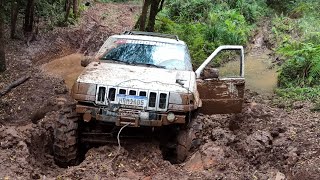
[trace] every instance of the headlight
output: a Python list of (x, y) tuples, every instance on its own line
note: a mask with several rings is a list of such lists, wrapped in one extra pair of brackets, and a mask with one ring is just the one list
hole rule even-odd
[(193, 94), (191, 93), (180, 93), (170, 92), (169, 100), (169, 104), (174, 104), (187, 105), (191, 103), (189, 102), (193, 102), (194, 98)]
[(97, 86), (96, 84), (84, 83), (79, 83), (77, 82), (73, 85), (71, 94), (74, 99), (78, 101), (95, 101), (96, 88)]
[(78, 83), (78, 89), (77, 94), (83, 94), (93, 96), (95, 96), (96, 92), (96, 88), (97, 86), (96, 84), (82, 83)]

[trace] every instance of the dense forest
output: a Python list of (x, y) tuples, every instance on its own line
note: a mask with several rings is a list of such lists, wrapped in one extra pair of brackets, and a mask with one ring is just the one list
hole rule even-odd
[[(38, 33), (38, 28), (40, 21), (46, 21), (48, 27), (58, 25), (56, 26), (67, 25), (72, 19), (76, 19), (79, 13), (79, 0), (68, 0), (64, 1), (58, 0), (52, 0), (42, 1), (30, 0), (26, 1), (16, 0), (7, 1), (1, 0), (0, 3), (0, 41), (3, 45), (4, 28), (3, 30), (5, 24), (9, 26), (11, 39), (21, 38), (25, 39), (28, 44), (35, 39)], [(6, 69), (5, 63), (5, 59), (4, 46), (0, 47), (0, 72)], [(19, 36), (15, 33), (19, 30), (21, 31), (18, 32), (24, 35)], [(19, 29), (17, 27), (22, 27)]]

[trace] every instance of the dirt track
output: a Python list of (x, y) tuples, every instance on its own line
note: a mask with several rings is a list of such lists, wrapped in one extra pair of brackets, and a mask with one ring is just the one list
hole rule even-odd
[(173, 165), (163, 159), (157, 141), (143, 142), (133, 145), (124, 145), (121, 149), (121, 154), (111, 161), (118, 150), (116, 145), (104, 146), (90, 149), (86, 154), (86, 158), (80, 165), (66, 169), (62, 169), (53, 164), (52, 151), (52, 132), (53, 120), (57, 117), (55, 112), (50, 113), (36, 124), (28, 124), (24, 126), (14, 125), (16, 126), (5, 125), (0, 129), (1, 143), (0, 155), (1, 159), (0, 176), (4, 177), (53, 178), (59, 177), (75, 179), (79, 178), (88, 179), (94, 178), (119, 179), (190, 179), (274, 179), (281, 176), (291, 179), (319, 179), (319, 165), (319, 113), (312, 113), (309, 109), (309, 104), (302, 104), (302, 108), (287, 112), (281, 109), (269, 107), (263, 100), (256, 101), (250, 98), (246, 104), (244, 112), (236, 116), (228, 115), (203, 116), (199, 117), (203, 123), (203, 145), (184, 164)]
[[(134, 5), (97, 4), (86, 12), (79, 26), (71, 30), (58, 29), (51, 33), (52, 38), (43, 38), (29, 47), (17, 48), (25, 45), (21, 42), (8, 42), (8, 72), (0, 76), (0, 89), (10, 82), (25, 74), (31, 74), (31, 79), (4, 96), (0, 100), (0, 179), (123, 179), (277, 179), (320, 179), (320, 148), (320, 113), (310, 111), (311, 104), (307, 102), (296, 102), (291, 110), (278, 108), (272, 105), (272, 97), (268, 98), (249, 91), (246, 92), (246, 101), (243, 113), (236, 115), (222, 115), (206, 116), (202, 115), (198, 117), (203, 123), (202, 144), (198, 151), (191, 155), (185, 163), (176, 165), (164, 160), (158, 146), (158, 142), (152, 141), (122, 146), (120, 154), (112, 161), (117, 151), (117, 145), (104, 146), (90, 149), (87, 153), (85, 159), (80, 165), (66, 169), (59, 168), (53, 163), (52, 150), (52, 139), (53, 123), (57, 116), (56, 98), (62, 96), (67, 97), (68, 93), (63, 79), (47, 75), (40, 70), (40, 66), (58, 57), (64, 56), (77, 51), (88, 54), (97, 50), (101, 39), (113, 33), (118, 33), (133, 26), (134, 20), (133, 16), (138, 12), (139, 8)], [(107, 29), (103, 23), (99, 32), (91, 35), (89, 22), (95, 22), (105, 10), (112, 16)], [(81, 39), (81, 34), (86, 34), (89, 39)], [(95, 41), (99, 42), (94, 46), (87, 46)]]

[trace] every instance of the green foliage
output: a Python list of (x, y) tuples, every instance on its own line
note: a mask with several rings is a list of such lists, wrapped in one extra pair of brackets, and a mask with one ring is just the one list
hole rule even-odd
[[(65, 22), (65, 0), (44, 0), (42, 1), (37, 1), (36, 6), (36, 11), (37, 15), (41, 17), (47, 21), (48, 22), (48, 26), (52, 28), (53, 27), (57, 25), (60, 26), (66, 26), (70, 24), (75, 24), (77, 21), (77, 19), (71, 8), (69, 16), (67, 22)], [(80, 3), (78, 7), (78, 13), (82, 13), (81, 12), (86, 10), (87, 8), (84, 4)]]
[[(291, 11), (288, 14), (289, 16), (282, 15), (274, 17), (272, 21), (273, 26), (272, 31), (274, 35), (276, 44), (278, 44), (278, 47), (275, 52), (286, 61), (282, 64), (278, 78), (280, 88), (301, 87), (311, 87), (320, 85), (320, 34), (320, 16), (316, 10), (320, 7), (320, 3), (316, 1), (311, 0), (309, 1), (298, 1), (290, 6)], [(290, 16), (293, 16), (297, 19), (290, 18)]]
[(49, 27), (53, 27), (53, 26), (61, 24), (64, 20), (65, 13), (61, 13), (64, 12), (64, 5), (65, 1), (63, 0), (57, 0), (52, 2), (47, 0), (43, 0), (45, 1), (37, 1), (36, 6), (36, 11), (37, 15), (47, 20)]
[(301, 87), (281, 88), (275, 90), (277, 97), (273, 99), (273, 103), (277, 105), (281, 104), (288, 108), (291, 108), (296, 101), (308, 101), (313, 103), (314, 104), (312, 108), (311, 107), (311, 111), (320, 111), (320, 86), (316, 86), (312, 88), (308, 87), (301, 88)]
[(127, 2), (131, 0), (99, 0), (99, 2), (105, 3), (114, 2), (118, 3), (123, 2)]
[(168, 0), (167, 6), (168, 8), (168, 16), (173, 19), (173, 20), (182, 22), (187, 21), (199, 21), (207, 19), (207, 15), (212, 8), (214, 4), (211, 0)]
[(297, 43), (286, 44), (277, 51), (289, 59), (282, 65), (279, 76), (279, 83), (280, 87), (285, 87), (300, 86), (300, 87), (320, 85), (320, 45), (311, 43), (295, 42)]
[(291, 102), (298, 101), (303, 101), (305, 100), (318, 103), (319, 101), (320, 103), (320, 86), (318, 86), (313, 88), (305, 87), (307, 88), (294, 87), (290, 88), (276, 89), (276, 94), (282, 98), (282, 100), (288, 101), (289, 99)]
[[(267, 5), (265, 0), (238, 0), (236, 1), (232, 0), (228, 0), (232, 2), (233, 2), (234, 5), (232, 6), (231, 7), (239, 11), (245, 18), (247, 22), (253, 23), (257, 21), (260, 17), (265, 16), (268, 10)], [(230, 4), (232, 4), (231, 2)]]
[(240, 44), (244, 45), (246, 43), (250, 30), (251, 30), (243, 15), (241, 15), (238, 11), (234, 10), (229, 10), (223, 13), (217, 12), (212, 12), (209, 14), (209, 18), (207, 23), (207, 27), (204, 34), (205, 38), (209, 41), (216, 42), (216, 46), (222, 43), (227, 44)]
[[(261, 17), (266, 14), (266, 5), (264, 0), (251, 0), (247, 1), (243, 0), (235, 1), (231, 0), (225, 1), (197, 0), (168, 0), (164, 10), (158, 14), (156, 26), (157, 31), (165, 33), (176, 34), (188, 44), (194, 65), (197, 66), (202, 62), (220, 45), (245, 45), (255, 22)], [(221, 59), (217, 60), (216, 65), (220, 64)]]
[(292, 0), (268, 0), (267, 2), (269, 6), (275, 10), (279, 13), (287, 13), (292, 7), (292, 6), (295, 2)]
[(318, 10), (320, 7), (320, 2), (316, 0), (309, 0), (307, 1), (297, 0), (293, 2), (279, 1), (279, 3), (287, 3), (282, 11), (285, 15), (282, 14), (273, 18), (272, 22), (273, 28), (273, 32), (277, 44), (276, 53), (286, 60), (281, 67), (278, 78), (280, 89), (276, 89), (276, 94), (280, 96), (280, 100), (293, 102), (304, 100), (311, 101), (315, 103), (313, 110), (317, 111), (320, 110), (320, 50), (320, 17)]
[[(65, 20), (65, 0), (42, 0), (40, 1), (35, 1), (35, 19), (40, 18), (45, 21), (46, 21), (49, 28), (52, 28), (57, 25), (59, 26), (61, 25), (66, 26), (64, 25), (72, 24), (76, 23), (77, 20), (71, 9), (69, 17), (68, 22), (64, 22)], [(11, 10), (11, 4), (13, 0), (10, 0), (5, 3), (4, 10), (6, 17), (7, 22), (10, 22)], [(23, 14), (22, 17), (24, 16), (25, 9), (27, 5), (27, 1), (23, 0), (17, 0), (19, 9), (19, 13)], [(79, 13), (80, 13), (85, 10), (86, 10), (86, 6), (79, 1), (79, 4), (80, 3), (78, 7)]]

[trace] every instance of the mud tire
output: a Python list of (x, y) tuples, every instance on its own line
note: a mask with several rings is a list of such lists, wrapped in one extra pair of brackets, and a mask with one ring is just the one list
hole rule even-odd
[(185, 161), (189, 154), (195, 151), (201, 144), (201, 138), (202, 124), (200, 119), (196, 118), (196, 116), (194, 116), (189, 124), (185, 127), (180, 130), (177, 136), (176, 143), (176, 161), (177, 163), (181, 163)]
[(79, 117), (75, 110), (75, 103), (64, 107), (60, 110), (58, 119), (55, 124), (54, 135), (54, 141), (53, 148), (54, 160), (57, 165), (64, 168), (69, 166), (73, 166), (78, 164), (80, 156), (79, 145)]

